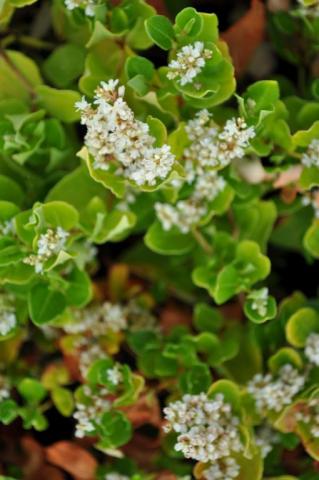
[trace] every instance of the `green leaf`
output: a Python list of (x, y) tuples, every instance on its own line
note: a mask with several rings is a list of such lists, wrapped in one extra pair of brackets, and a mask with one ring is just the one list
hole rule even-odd
[(81, 46), (69, 43), (61, 46), (55, 49), (51, 55), (46, 59), (42, 66), (44, 74), (53, 85), (59, 88), (67, 88), (83, 73), (86, 54), (85, 49)]
[(203, 18), (195, 9), (191, 7), (187, 7), (180, 11), (177, 15), (175, 19), (175, 23), (174, 28), (177, 36), (182, 37), (184, 36), (193, 37), (199, 34), (203, 27)]
[(0, 422), (6, 425), (10, 424), (17, 417), (18, 413), (18, 406), (15, 401), (10, 399), (7, 399), (0, 402)]
[(63, 416), (67, 417), (71, 416), (72, 413), (74, 409), (74, 402), (72, 393), (67, 389), (61, 387), (57, 387), (52, 390), (51, 395), (52, 400), (54, 404), (57, 409)]
[(63, 312), (67, 304), (65, 295), (58, 291), (50, 289), (49, 285), (41, 283), (39, 283), (31, 289), (28, 295), (28, 307), (31, 319), (37, 325), (43, 325), (51, 321)]
[(0, 174), (0, 199), (12, 202), (17, 205), (21, 206), (24, 199), (24, 194), (21, 188), (18, 183), (17, 183), (12, 179), (6, 176)]
[(40, 104), (49, 114), (63, 122), (70, 123), (78, 121), (80, 118), (80, 112), (77, 111), (75, 107), (75, 103), (81, 100), (81, 96), (78, 92), (71, 90), (60, 90), (44, 85), (39, 85), (36, 90), (38, 95)]
[(85, 166), (81, 166), (66, 175), (58, 182), (54, 186), (49, 192), (46, 198), (46, 202), (59, 201), (65, 202), (73, 206), (79, 211), (81, 211), (85, 209), (92, 198), (99, 197), (106, 203), (107, 191), (98, 183), (91, 178)]
[(0, 99), (14, 98), (29, 101), (34, 92), (35, 87), (41, 84), (42, 80), (37, 66), (33, 61), (22, 53), (10, 50), (5, 51), (9, 61), (2, 57), (0, 59), (0, 83), (1, 87), (0, 92)]
[(215, 301), (219, 304), (223, 303), (229, 299), (235, 294), (250, 288), (255, 283), (267, 277), (270, 272), (270, 262), (268, 258), (261, 253), (260, 248), (257, 243), (250, 241), (243, 241), (237, 246), (235, 259), (228, 265), (224, 267), (218, 275), (216, 281), (216, 287), (212, 293)]
[(127, 58), (125, 65), (125, 71), (128, 78), (131, 79), (138, 75), (142, 73), (146, 80), (151, 81), (155, 72), (154, 66), (152, 62), (144, 57), (138, 56), (132, 56)]
[(316, 258), (319, 258), (319, 220), (315, 220), (306, 232), (303, 241), (304, 246), (309, 253)]
[(194, 248), (195, 244), (193, 237), (189, 234), (184, 234), (180, 233), (177, 229), (172, 229), (168, 231), (164, 231), (159, 221), (155, 221), (151, 226), (144, 237), (145, 243), (150, 249), (157, 253), (165, 255), (182, 255), (189, 252)]
[(108, 241), (116, 242), (124, 239), (128, 235), (135, 224), (136, 218), (134, 214), (130, 212), (123, 212), (116, 210), (114, 210), (106, 216), (105, 220), (101, 226), (101, 229), (95, 233), (93, 232), (92, 238), (94, 242), (99, 244), (104, 243)]
[(238, 386), (234, 382), (227, 380), (219, 380), (213, 384), (208, 391), (208, 397), (213, 398), (218, 394), (223, 394), (225, 401), (231, 405), (234, 413), (238, 413), (240, 411), (241, 403), (240, 390)]
[(115, 196), (120, 198), (124, 196), (125, 192), (125, 183), (124, 179), (114, 173), (115, 172), (96, 169), (93, 166), (93, 160), (85, 146), (78, 153), (79, 157), (85, 160), (91, 177), (96, 181), (102, 184), (106, 188), (110, 190)]
[(245, 96), (246, 101), (250, 101), (251, 109), (255, 115), (263, 111), (273, 111), (275, 103), (279, 100), (280, 96), (279, 86), (277, 81), (271, 80), (263, 80), (255, 83), (248, 87)]
[(172, 48), (175, 35), (174, 29), (171, 23), (167, 17), (160, 15), (154, 15), (146, 20), (145, 23), (146, 32), (156, 45), (164, 50), (168, 50)]
[(194, 316), (194, 325), (196, 329), (200, 331), (217, 332), (221, 327), (223, 323), (223, 318), (220, 312), (216, 309), (204, 303), (199, 303), (195, 305)]
[(272, 373), (276, 375), (281, 368), (282, 367), (287, 364), (291, 364), (292, 365), (299, 370), (303, 367), (303, 363), (299, 353), (295, 350), (291, 348), (287, 347), (282, 347), (284, 348), (279, 349), (276, 353), (269, 358), (268, 363), (269, 368)]
[(45, 226), (46, 224), (54, 228), (60, 226), (66, 231), (70, 230), (75, 227), (78, 223), (79, 219), (79, 215), (76, 209), (72, 206), (65, 202), (61, 201), (53, 201), (44, 204), (36, 205), (33, 210), (41, 226), (43, 222)]
[(257, 323), (262, 323), (275, 317), (277, 313), (277, 307), (275, 298), (271, 296), (270, 295), (267, 299), (266, 311), (265, 315), (260, 315), (252, 306), (255, 300), (247, 298), (244, 305), (244, 312), (245, 314), (252, 322)]
[(25, 378), (18, 383), (17, 389), (21, 396), (29, 403), (33, 404), (37, 404), (41, 402), (45, 397), (47, 393), (46, 389), (42, 385), (40, 382), (35, 379), (31, 378)]
[(86, 272), (82, 271), (77, 268), (73, 268), (70, 274), (67, 275), (66, 280), (68, 282), (68, 286), (65, 291), (65, 295), (67, 304), (71, 306), (82, 307), (86, 305), (91, 299), (92, 295), (92, 286), (90, 278)]
[(301, 308), (290, 317), (286, 325), (286, 333), (287, 339), (291, 345), (299, 348), (304, 346), (309, 335), (314, 332), (319, 332), (319, 314), (313, 309), (308, 307)]
[(113, 410), (114, 411), (106, 412), (104, 413), (101, 419), (101, 429), (102, 443), (105, 448), (116, 448), (121, 446), (127, 443), (130, 439), (132, 435), (132, 425), (122, 412), (117, 411)]
[(307, 130), (301, 130), (296, 132), (293, 136), (293, 142), (294, 146), (298, 147), (298, 146), (306, 148), (310, 144), (313, 139), (319, 138), (319, 121), (317, 121), (313, 123), (313, 125)]
[(149, 132), (155, 139), (154, 145), (155, 147), (159, 147), (163, 145), (166, 142), (167, 138), (167, 133), (166, 128), (162, 121), (161, 121), (157, 118), (153, 117), (149, 115), (146, 120), (149, 127)]
[(314, 187), (319, 186), (319, 171), (318, 167), (314, 166), (308, 168), (307, 167), (303, 168), (299, 181), (299, 183), (300, 187), (304, 190), (309, 190)]
[(233, 205), (236, 222), (240, 230), (240, 239), (247, 239), (256, 241), (264, 251), (265, 249), (273, 228), (273, 226), (277, 217), (277, 210), (275, 204), (271, 201), (258, 201), (260, 200), (251, 202), (238, 204)]
[(211, 376), (209, 367), (205, 364), (201, 363), (202, 364), (195, 365), (190, 368), (184, 373), (181, 376), (179, 382), (182, 393), (187, 393), (195, 395), (207, 390), (211, 383)]

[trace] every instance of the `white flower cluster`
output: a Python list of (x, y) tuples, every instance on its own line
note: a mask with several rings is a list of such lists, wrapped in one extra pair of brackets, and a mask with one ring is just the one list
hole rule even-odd
[(314, 189), (314, 190), (304, 193), (301, 199), (302, 204), (305, 206), (310, 206), (313, 208), (314, 214), (316, 218), (319, 218), (319, 193), (318, 189)]
[(309, 144), (307, 151), (302, 155), (301, 160), (302, 164), (308, 167), (314, 166), (319, 167), (319, 140), (315, 139)]
[(146, 308), (133, 299), (127, 305), (126, 310), (128, 317), (128, 327), (131, 332), (142, 330), (160, 331), (160, 325), (157, 318)]
[[(77, 420), (75, 436), (82, 438), (88, 434), (94, 432), (96, 423), (99, 421), (99, 416), (105, 412), (110, 410), (112, 403), (110, 396), (111, 393), (107, 387), (101, 387), (97, 393), (92, 391), (92, 390), (88, 385), (84, 385), (84, 395), (88, 398), (89, 402), (76, 402), (76, 410), (73, 416)], [(107, 369), (106, 376), (110, 382), (114, 387), (118, 387), (124, 379), (119, 364), (114, 364), (114, 366)], [(87, 368), (91, 365), (93, 361), (98, 360), (105, 357), (105, 353), (101, 349), (99, 355), (90, 358), (90, 363), (88, 363)], [(109, 389), (113, 391), (114, 393), (114, 389)]]
[(11, 332), (15, 328), (17, 324), (16, 311), (14, 304), (14, 297), (7, 293), (0, 293), (0, 335), (4, 336)]
[(319, 438), (319, 398), (314, 397), (309, 400), (306, 405), (304, 405), (302, 409), (296, 413), (296, 420), (310, 426), (310, 432), (313, 437), (317, 439)]
[(194, 80), (200, 73), (206, 65), (206, 61), (213, 57), (213, 53), (207, 48), (205, 48), (204, 42), (195, 42), (195, 43), (183, 46), (177, 53), (176, 58), (168, 64), (169, 71), (167, 75), (168, 80), (173, 80), (177, 79), (177, 81), (182, 87), (194, 81)]
[(0, 402), (9, 398), (10, 396), (10, 386), (8, 381), (4, 375), (0, 374)]
[(214, 399), (209, 399), (205, 393), (197, 395), (184, 395), (181, 401), (177, 401), (170, 404), (164, 410), (165, 417), (168, 423), (166, 431), (172, 430), (178, 433), (177, 442), (174, 449), (182, 452), (186, 458), (191, 458), (203, 462), (212, 462), (229, 457), (232, 453), (242, 451), (243, 447), (240, 436), (239, 429), (239, 419), (232, 414), (231, 406), (225, 402), (222, 394), (217, 394)]
[(3, 236), (9, 235), (14, 233), (14, 225), (12, 220), (5, 220), (7, 221), (0, 222), (0, 235), (5, 235)]
[(93, 104), (89, 104), (84, 98), (76, 104), (77, 109), (81, 112), (82, 122), (87, 128), (85, 143), (94, 160), (93, 168), (107, 170), (114, 161), (117, 168), (116, 173), (122, 175), (140, 185), (155, 185), (158, 179), (164, 180), (170, 172), (173, 166), (175, 159), (167, 143), (160, 147), (154, 147), (155, 139), (150, 133), (148, 124), (136, 119), (133, 112), (124, 99), (125, 87), (119, 85), (118, 80), (112, 80), (102, 83), (95, 93)]
[(130, 477), (128, 477), (124, 475), (122, 475), (116, 472), (111, 472), (107, 474), (106, 473), (105, 478), (104, 476), (105, 480), (130, 480)]
[(319, 333), (311, 333), (308, 337), (306, 341), (306, 343), (304, 351), (305, 355), (311, 363), (317, 366), (319, 366)]
[(269, 426), (270, 425), (265, 424), (258, 429), (255, 435), (255, 444), (259, 447), (261, 452), (262, 458), (266, 458), (266, 457), (273, 449), (275, 444), (279, 442), (279, 437), (278, 433)]
[(226, 457), (226, 458), (219, 460), (215, 462), (202, 472), (202, 477), (206, 480), (232, 480), (238, 478), (240, 471), (240, 467), (236, 461), (236, 460), (230, 457)]
[(304, 374), (302, 374), (290, 364), (287, 364), (282, 366), (278, 373), (278, 375), (275, 379), (271, 373), (264, 375), (260, 374), (256, 374), (248, 384), (247, 387), (248, 392), (253, 396), (259, 413), (265, 415), (267, 411), (272, 410), (279, 413), (285, 406), (290, 404), (294, 396), (303, 388), (306, 379)]
[(211, 115), (207, 110), (201, 110), (196, 117), (188, 122), (185, 128), (187, 135), (192, 143), (189, 147), (185, 149), (184, 155), (186, 163), (190, 163), (200, 169), (198, 173), (202, 173), (202, 169), (208, 167), (217, 169), (225, 167), (237, 158), (243, 158), (251, 140), (255, 137), (255, 131), (253, 127), (248, 127), (244, 120), (240, 117), (227, 120), (227, 121), (222, 129), (212, 120)]
[(66, 8), (72, 11), (73, 10), (77, 8), (81, 8), (84, 9), (86, 15), (89, 16), (94, 16), (94, 8), (97, 4), (96, 0), (65, 0), (65, 4)]
[(157, 203), (155, 207), (157, 216), (165, 230), (169, 230), (175, 226), (183, 233), (187, 233), (208, 213), (209, 205), (226, 186), (225, 180), (216, 174), (216, 170), (227, 166), (232, 160), (243, 157), (251, 139), (255, 136), (254, 128), (247, 126), (242, 118), (228, 120), (222, 129), (212, 121), (211, 114), (206, 110), (201, 110), (195, 117), (186, 124), (185, 130), (191, 143), (184, 151), (184, 157), (187, 183), (194, 186), (194, 190), (188, 198), (178, 201), (176, 205)]
[(258, 290), (252, 290), (247, 297), (248, 300), (252, 300), (251, 307), (255, 312), (262, 317), (266, 316), (267, 310), (269, 293), (269, 289), (265, 287)]
[(175, 226), (183, 233), (188, 233), (194, 225), (196, 225), (208, 212), (208, 201), (213, 201), (217, 196), (225, 187), (226, 183), (222, 177), (218, 176), (216, 172), (211, 171), (204, 174), (206, 176), (198, 177), (195, 183), (194, 191), (190, 197), (184, 200), (179, 200), (175, 206), (167, 203), (161, 203), (157, 202), (155, 205), (156, 214), (162, 225), (164, 230), (168, 231)]
[(43, 273), (44, 263), (54, 256), (59, 254), (65, 247), (67, 238), (70, 234), (62, 228), (58, 226), (56, 230), (50, 228), (44, 233), (40, 235), (37, 241), (37, 253), (30, 255), (24, 259), (24, 263), (25, 263), (34, 267), (36, 273)]
[(107, 375), (108, 381), (114, 385), (115, 386), (117, 386), (122, 382), (123, 378), (122, 373), (120, 369), (119, 365), (116, 364), (115, 366), (107, 370)]
[(101, 358), (105, 357), (106, 353), (102, 348), (99, 343), (95, 343), (89, 338), (83, 337), (77, 342), (77, 346), (79, 350), (79, 368), (82, 375), (84, 377), (86, 376), (91, 365), (97, 360)]
[(109, 331), (115, 332), (119, 332), (127, 328), (127, 309), (118, 304), (113, 304), (109, 302), (105, 302), (100, 304), (94, 304), (84, 309), (72, 311), (76, 322), (65, 324), (63, 327), (66, 332), (74, 334), (88, 332), (93, 336), (96, 337), (104, 335)]
[(76, 410), (73, 416), (77, 420), (75, 432), (75, 437), (82, 438), (94, 432), (96, 427), (96, 422), (98, 422), (100, 416), (105, 412), (110, 410), (111, 406), (111, 402), (106, 398), (108, 394), (108, 390), (104, 388), (100, 389), (98, 394), (94, 393), (88, 385), (84, 385), (84, 394), (88, 399), (88, 403), (76, 402)]

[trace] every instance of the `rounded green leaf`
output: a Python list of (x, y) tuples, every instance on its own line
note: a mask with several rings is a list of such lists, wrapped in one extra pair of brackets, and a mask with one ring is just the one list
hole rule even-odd
[(72, 393), (67, 389), (61, 387), (57, 387), (52, 390), (51, 395), (52, 400), (54, 404), (57, 409), (63, 416), (68, 417), (71, 415), (74, 409), (74, 402)]
[(66, 230), (70, 230), (75, 227), (78, 223), (79, 219), (79, 215), (76, 209), (71, 205), (65, 202), (61, 201), (52, 201), (39, 206), (34, 208), (34, 212), (39, 219), (40, 223), (43, 221), (48, 225), (54, 228), (59, 226)]
[(291, 364), (298, 369), (302, 369), (303, 363), (299, 353), (295, 350), (291, 348), (287, 347), (282, 347), (284, 348), (279, 349), (276, 353), (269, 358), (268, 363), (269, 368), (273, 374), (277, 374), (281, 367), (287, 364)]
[(78, 121), (80, 118), (80, 114), (75, 107), (75, 103), (81, 100), (81, 96), (78, 92), (71, 90), (60, 90), (44, 85), (39, 85), (36, 90), (39, 98), (40, 104), (49, 114), (65, 123), (70, 123)]
[(170, 21), (167, 17), (160, 15), (154, 15), (147, 19), (145, 23), (146, 32), (156, 45), (165, 50), (168, 50), (172, 48), (175, 35), (174, 29)]
[(199, 34), (203, 27), (203, 18), (195, 9), (191, 7), (187, 7), (180, 11), (177, 15), (175, 19), (175, 23), (174, 28), (176, 33), (178, 37), (185, 37), (183, 36), (193, 37)]
[(65, 295), (60, 292), (55, 290), (51, 290), (48, 284), (39, 283), (31, 289), (28, 295), (28, 307), (31, 319), (37, 325), (44, 325), (52, 320), (63, 312), (67, 304)]
[(19, 393), (28, 403), (32, 403), (36, 404), (41, 402), (45, 397), (47, 393), (46, 389), (43, 386), (38, 380), (31, 378), (25, 378), (21, 380), (17, 387)]
[(286, 333), (287, 339), (289, 343), (296, 347), (302, 347), (304, 346), (309, 335), (313, 332), (319, 332), (319, 315), (313, 308), (305, 307), (300, 309), (290, 317), (286, 325)]
[(101, 429), (102, 443), (104, 447), (111, 448), (116, 448), (121, 446), (127, 443), (130, 439), (132, 435), (132, 426), (129, 420), (125, 416), (122, 412), (116, 411), (114, 410), (109, 412), (104, 413), (101, 419)]
[(316, 258), (319, 258), (319, 220), (315, 220), (312, 224), (307, 230), (303, 240), (304, 245), (306, 249), (310, 254)]
[(165, 255), (182, 255), (192, 250), (195, 245), (193, 237), (189, 234), (184, 234), (180, 233), (177, 229), (173, 229), (169, 231), (164, 231), (160, 223), (157, 221), (151, 225), (144, 238), (146, 245), (152, 250), (157, 253)]

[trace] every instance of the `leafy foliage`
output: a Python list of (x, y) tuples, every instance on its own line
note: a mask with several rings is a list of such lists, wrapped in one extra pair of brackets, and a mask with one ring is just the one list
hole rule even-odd
[[(120, 0), (7, 0), (0, 2), (0, 423), (0, 479), (19, 480), (24, 478), (121, 480), (210, 479), (224, 478), (242, 480), (314, 480), (318, 477), (319, 439), (319, 306), (315, 273), (319, 256), (319, 103), (318, 58), (319, 4), (317, 0), (251, 2), (250, 8), (225, 32), (219, 33), (219, 14), (223, 25), (240, 14), (240, 9), (214, 11), (210, 1), (201, 13), (190, 1)], [(266, 23), (272, 48), (265, 40)], [(289, 64), (289, 79), (281, 74)]]

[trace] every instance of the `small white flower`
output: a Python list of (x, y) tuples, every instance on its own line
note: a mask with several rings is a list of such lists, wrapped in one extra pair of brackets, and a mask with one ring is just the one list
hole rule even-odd
[(198, 224), (203, 217), (208, 213), (209, 202), (213, 201), (218, 195), (225, 188), (226, 184), (225, 180), (213, 171), (209, 171), (203, 176), (198, 176), (198, 177), (194, 185), (194, 190), (191, 196), (185, 200), (178, 201), (176, 205), (157, 203), (155, 205), (156, 214), (162, 225), (164, 230), (169, 230), (175, 226), (183, 233), (188, 233), (194, 225)]
[(185, 160), (191, 165), (195, 165), (195, 171), (198, 167), (205, 168), (209, 167), (217, 169), (224, 168), (234, 160), (243, 157), (250, 142), (256, 136), (253, 127), (248, 127), (242, 118), (234, 118), (227, 121), (223, 128), (220, 127), (213, 122), (210, 113), (206, 110), (201, 110), (196, 117), (188, 122), (185, 128), (187, 134), (192, 143), (184, 152)]
[(1, 311), (0, 314), (0, 335), (4, 336), (11, 332), (16, 326), (17, 322), (15, 313), (10, 311)]
[(8, 221), (0, 222), (0, 235), (5, 235), (3, 236), (9, 235), (14, 233), (14, 224), (12, 220), (6, 220)]
[(311, 333), (307, 338), (304, 352), (309, 361), (315, 365), (319, 366), (319, 333)]
[(166, 431), (174, 430), (178, 434), (175, 449), (182, 452), (185, 457), (194, 459), (203, 462), (213, 462), (231, 456), (232, 453), (242, 451), (243, 448), (238, 427), (239, 425), (239, 419), (232, 414), (232, 410), (230, 405), (225, 403), (223, 395), (219, 394), (212, 399), (208, 398), (204, 392), (198, 395), (184, 395), (181, 401), (174, 402), (164, 409), (165, 418), (167, 421)]
[(69, 235), (69, 233), (62, 228), (58, 226), (56, 230), (49, 228), (45, 233), (40, 235), (37, 244), (37, 254), (32, 254), (24, 259), (23, 262), (29, 265), (34, 266), (36, 273), (43, 273), (44, 263), (54, 256), (59, 254), (64, 248), (66, 244), (66, 241)]
[(73, 311), (75, 322), (64, 325), (64, 328), (67, 333), (79, 333), (88, 332), (95, 337), (103, 335), (110, 331), (115, 332), (119, 332), (127, 328), (127, 309), (118, 304), (113, 304), (109, 302), (105, 302), (101, 304), (95, 304), (83, 309)]
[(301, 158), (301, 162), (307, 167), (309, 167), (314, 166), (319, 167), (319, 140), (315, 139), (309, 144), (307, 151), (303, 154)]
[(78, 438), (82, 438), (95, 432), (96, 424), (99, 420), (100, 416), (105, 412), (109, 411), (111, 407), (111, 403), (106, 397), (108, 393), (107, 389), (103, 388), (97, 393), (99, 394), (93, 392), (88, 385), (85, 385), (84, 390), (85, 395), (89, 398), (89, 404), (78, 402), (76, 404), (76, 410), (73, 416), (76, 420), (75, 435)]
[(96, 6), (97, 2), (94, 0), (64, 0), (66, 8), (72, 11), (73, 10), (77, 8), (82, 8), (87, 16), (94, 16), (94, 7)]
[(256, 445), (260, 448), (262, 457), (266, 458), (269, 453), (273, 450), (275, 444), (279, 443), (279, 438), (278, 433), (267, 424), (266, 424), (261, 427), (257, 429), (256, 433), (255, 440)]
[(121, 382), (123, 378), (122, 375), (121, 371), (118, 365), (115, 365), (114, 367), (107, 370), (107, 377), (110, 382), (115, 386), (118, 386)]
[(193, 44), (186, 45), (179, 50), (175, 59), (168, 64), (169, 70), (167, 77), (172, 80), (176, 79), (181, 86), (194, 82), (193, 81), (205, 67), (206, 61), (212, 57), (212, 52), (208, 49), (206, 49), (203, 42), (198, 41)]
[(105, 475), (105, 480), (130, 480), (130, 477), (128, 477), (124, 475), (122, 475), (116, 472), (111, 472)]
[(11, 332), (15, 328), (17, 324), (16, 309), (15, 310), (14, 297), (6, 292), (1, 292), (0, 295), (0, 335), (4, 336)]
[(265, 287), (258, 290), (252, 290), (247, 297), (248, 300), (252, 300), (251, 307), (254, 310), (262, 317), (266, 316), (267, 311), (269, 292), (268, 288)]
[(234, 458), (228, 457), (224, 458), (226, 459), (222, 459), (215, 462), (207, 468), (203, 470), (202, 475), (205, 480), (232, 480), (238, 478), (240, 471), (240, 467)]
[(110, 80), (106, 82), (102, 82), (96, 90), (92, 105), (83, 99), (76, 104), (82, 113), (81, 118), (82, 123), (86, 125), (87, 131), (85, 138), (85, 144), (94, 161), (93, 168), (105, 170), (109, 170), (111, 166), (115, 167), (115, 174), (125, 177), (140, 186), (145, 185), (155, 185), (158, 180), (164, 180), (172, 169), (175, 159), (168, 144), (158, 147), (154, 147), (155, 139), (150, 133), (148, 124), (136, 119), (133, 112), (123, 98), (125, 91), (124, 86), (120, 86), (118, 80)]
[(9, 398), (10, 396), (10, 386), (9, 382), (7, 378), (1, 374), (0, 375), (0, 402)]
[(286, 364), (280, 369), (276, 378), (275, 378), (269, 373), (265, 375), (260, 374), (256, 374), (248, 384), (247, 387), (248, 392), (254, 397), (257, 409), (261, 415), (265, 415), (267, 412), (272, 410), (278, 412), (291, 403), (296, 394), (300, 392), (304, 386), (306, 379), (305, 375), (301, 373), (290, 364)]

